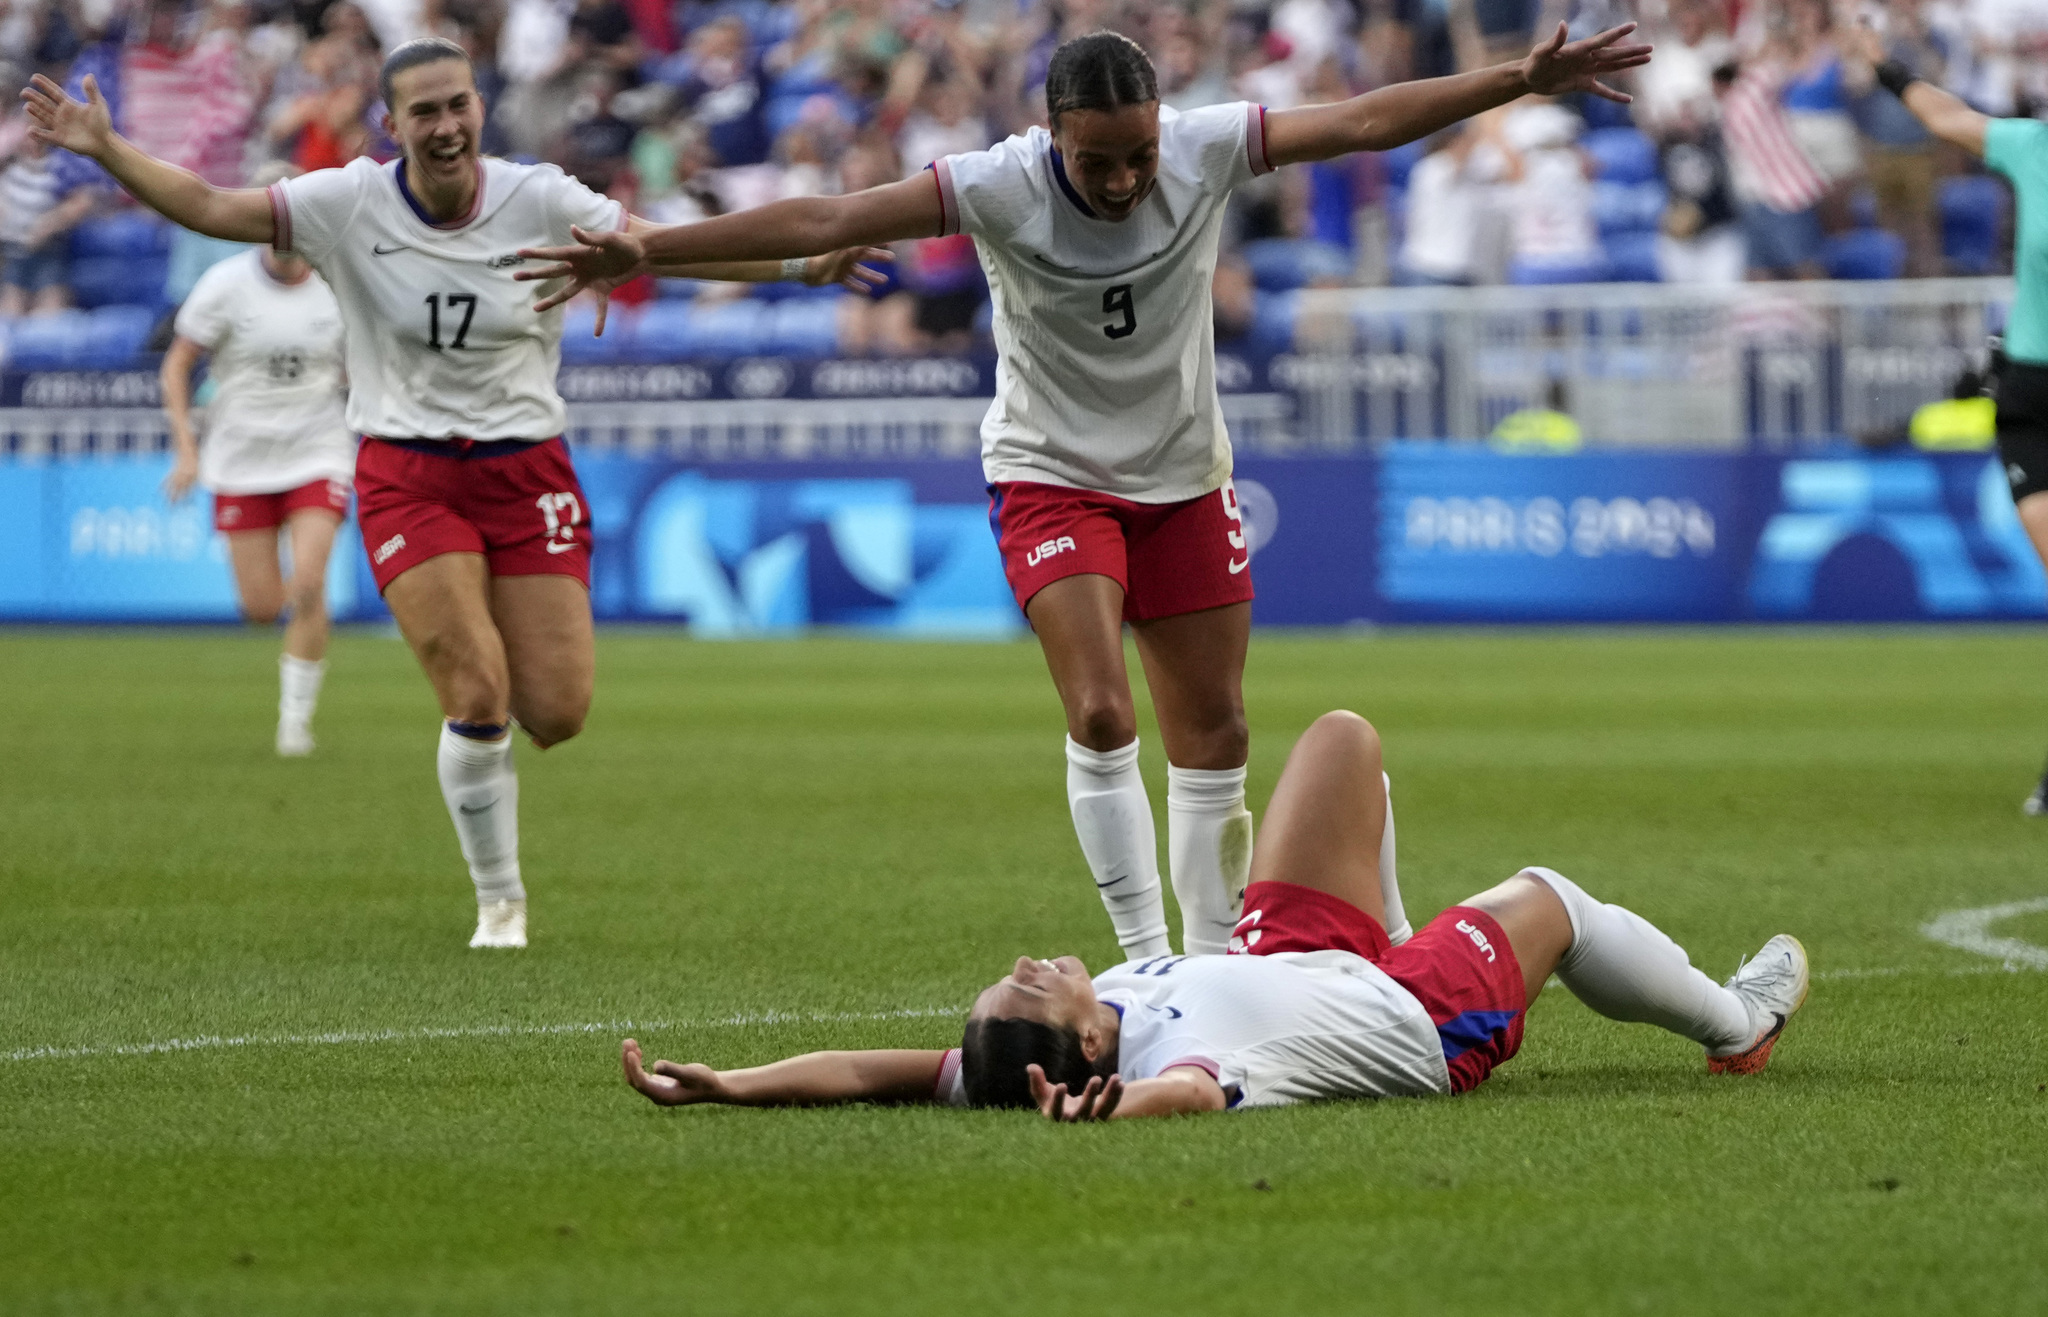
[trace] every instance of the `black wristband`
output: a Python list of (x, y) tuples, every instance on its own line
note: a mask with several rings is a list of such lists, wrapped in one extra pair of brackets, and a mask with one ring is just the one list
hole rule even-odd
[(1917, 75), (1907, 66), (1897, 59), (1888, 59), (1875, 67), (1876, 81), (1888, 91), (1897, 96), (1902, 97), (1907, 87), (1913, 82), (1918, 80)]

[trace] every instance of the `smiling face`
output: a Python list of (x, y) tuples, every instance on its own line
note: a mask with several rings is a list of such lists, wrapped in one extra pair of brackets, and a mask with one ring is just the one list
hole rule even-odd
[(475, 86), (472, 71), (465, 61), (451, 58), (418, 65), (393, 75), (386, 125), (413, 169), (428, 186), (458, 184), (473, 177), (485, 115), (482, 99)]
[(1054, 143), (1061, 153), (1068, 180), (1090, 209), (1100, 218), (1114, 222), (1128, 218), (1150, 193), (1156, 177), (1159, 158), (1159, 105), (1156, 100), (1109, 110), (1070, 109), (1062, 112), (1053, 127)]

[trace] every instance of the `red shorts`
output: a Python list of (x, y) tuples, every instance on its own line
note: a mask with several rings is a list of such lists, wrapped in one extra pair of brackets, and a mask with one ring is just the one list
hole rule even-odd
[(215, 528), (223, 533), (270, 529), (283, 525), (292, 513), (306, 509), (325, 509), (342, 518), (347, 512), (350, 490), (348, 480), (319, 479), (280, 493), (254, 494), (214, 494)]
[(1219, 491), (1183, 502), (1147, 505), (1100, 493), (1035, 482), (1006, 482), (989, 486), (991, 525), (996, 534), (1007, 577), (1020, 608), (1026, 608), (1034, 595), (1053, 582), (1073, 575), (1098, 574), (1112, 578), (1125, 590), (1124, 620), (1141, 621), (1250, 601), (1253, 597), (1247, 543), (1233, 485), (1227, 481)]
[(1472, 907), (1456, 906), (1447, 909), (1399, 947), (1392, 947), (1382, 924), (1358, 907), (1321, 890), (1284, 882), (1266, 881), (1253, 884), (1245, 893), (1244, 914), (1229, 945), (1232, 955), (1341, 949), (1365, 957), (1418, 999), (1437, 1027), (1454, 1094), (1471, 1090), (1520, 1048), (1526, 1004), (1522, 972), (1504, 931), (1492, 917)]
[(401, 573), (435, 556), (457, 552), (482, 554), (493, 576), (571, 575), (588, 587), (592, 539), (582, 490), (560, 437), (542, 442), (402, 441), (366, 438), (359, 449), (357, 469), (358, 514), (362, 538), (380, 593)]

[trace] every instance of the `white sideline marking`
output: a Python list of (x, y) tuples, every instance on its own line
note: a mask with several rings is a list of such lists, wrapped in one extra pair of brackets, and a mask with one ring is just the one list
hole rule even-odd
[(10, 1062), (114, 1056), (136, 1056), (239, 1047), (332, 1045), (472, 1038), (628, 1032), (675, 1029), (743, 1027), (764, 1024), (857, 1022), (964, 1015), (962, 1007), (927, 1007), (874, 1012), (819, 1013), (783, 1011), (743, 1014), (708, 1020), (623, 1020), (531, 1026), (509, 1025), (323, 1032), (314, 1034), (238, 1036), (204, 1036), (129, 1044), (26, 1048), (0, 1054), (0, 1059)]
[(2048, 970), (2048, 949), (2016, 938), (1994, 937), (1989, 934), (1990, 925), (2009, 918), (2048, 910), (2048, 897), (1943, 913), (1920, 927), (1923, 935), (1939, 943), (2002, 961), (2005, 968), (2015, 970), (2023, 966), (2039, 970)]

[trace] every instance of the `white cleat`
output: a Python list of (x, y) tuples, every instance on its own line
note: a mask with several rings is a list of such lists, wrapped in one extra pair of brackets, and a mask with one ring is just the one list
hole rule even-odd
[(1772, 937), (1752, 960), (1741, 966), (1725, 985), (1743, 1000), (1754, 1028), (1749, 1042), (1732, 1051), (1708, 1054), (1707, 1062), (1710, 1074), (1751, 1074), (1763, 1070), (1789, 1018), (1804, 1004), (1810, 984), (1809, 960), (1802, 944), (1788, 933)]
[(307, 724), (280, 721), (277, 728), (275, 745), (277, 754), (282, 757), (305, 757), (313, 752), (316, 744)]
[(477, 929), (468, 944), (470, 948), (523, 948), (527, 946), (526, 923), (526, 899), (521, 898), (479, 904)]

